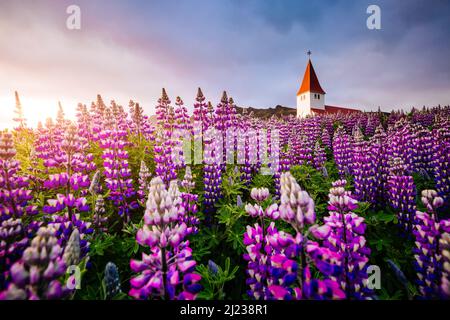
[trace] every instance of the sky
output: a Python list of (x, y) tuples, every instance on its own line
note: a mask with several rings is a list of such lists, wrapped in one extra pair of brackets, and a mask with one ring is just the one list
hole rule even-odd
[[(77, 103), (90, 104), (99, 92), (107, 102), (113, 100), (127, 107), (130, 98), (140, 103), (148, 114), (153, 114), (163, 86), (173, 101), (179, 95), (191, 110), (199, 86), (207, 98), (217, 105), (224, 89), (239, 106), (265, 108), (280, 105), (295, 107), (296, 96), (307, 62), (307, 51), (312, 50), (311, 58), (322, 86), (327, 93), (326, 104), (372, 110), (409, 109), (413, 106), (450, 105), (450, 0), (351, 1), (347, 0), (319, 1), (285, 0), (152, 0), (148, 1), (88, 0), (0, 0), (0, 128), (11, 127), (15, 89), (19, 92), (26, 116), (30, 125), (56, 114), (58, 101), (62, 103), (67, 117), (73, 117)], [(366, 23), (368, 17), (367, 8), (372, 3), (381, 8), (381, 30), (368, 30)], [(81, 30), (69, 30), (66, 26), (69, 5), (78, 5), (81, 10)]]

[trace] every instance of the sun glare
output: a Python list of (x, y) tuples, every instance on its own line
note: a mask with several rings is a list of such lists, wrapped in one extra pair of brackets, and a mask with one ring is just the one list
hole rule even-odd
[[(58, 100), (33, 97), (28, 97), (24, 95), (20, 95), (20, 99), (24, 113), (28, 126), (35, 128), (40, 120), (43, 124), (47, 118), (54, 118), (58, 111)], [(0, 98), (0, 107), (1, 111), (0, 116), (0, 129), (11, 128), (14, 124), (12, 119), (15, 117), (14, 110), (15, 102), (13, 93), (10, 98)], [(77, 103), (73, 101), (62, 100), (61, 102), (66, 118), (72, 120), (75, 115), (75, 111)]]

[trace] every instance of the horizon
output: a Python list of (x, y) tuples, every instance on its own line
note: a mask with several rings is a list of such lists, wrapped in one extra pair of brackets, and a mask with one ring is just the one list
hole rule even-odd
[[(384, 111), (449, 105), (450, 101), (450, 46), (444, 29), (450, 22), (450, 2), (396, 1), (360, 1), (356, 3), (328, 1), (314, 2), (286, 1), (268, 4), (256, 1), (170, 1), (164, 2), (76, 1), (81, 10), (81, 30), (70, 30), (66, 27), (67, 9), (74, 2), (41, 0), (32, 3), (25, 1), (1, 1), (0, 7), (0, 55), (0, 129), (11, 127), (15, 102), (14, 91), (18, 90), (28, 123), (33, 126), (49, 117), (55, 117), (60, 100), (68, 118), (73, 118), (78, 102), (89, 106), (99, 92), (108, 104), (111, 99), (126, 107), (130, 99), (140, 103), (147, 115), (153, 115), (162, 87), (166, 88), (172, 101), (180, 95), (191, 112), (197, 88), (201, 87), (207, 100), (216, 105), (225, 89), (239, 107), (263, 109), (274, 108), (278, 105), (295, 108), (295, 95), (300, 85), (307, 62), (307, 50), (313, 51), (311, 58), (321, 84), (327, 93), (326, 104), (375, 111), (380, 107)], [(366, 25), (367, 7), (375, 3), (381, 8), (381, 30), (369, 30)]]

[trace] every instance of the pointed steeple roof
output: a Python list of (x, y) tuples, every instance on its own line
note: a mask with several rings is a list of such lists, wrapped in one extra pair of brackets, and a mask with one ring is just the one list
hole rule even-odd
[(297, 94), (298, 95), (309, 91), (314, 93), (325, 94), (325, 92), (322, 88), (319, 82), (316, 74), (310, 59), (309, 60), (305, 72), (301, 86)]

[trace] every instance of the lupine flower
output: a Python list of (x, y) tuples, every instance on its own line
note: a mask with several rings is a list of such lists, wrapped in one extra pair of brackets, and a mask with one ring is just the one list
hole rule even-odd
[[(189, 241), (185, 241), (187, 227), (184, 222), (179, 222), (180, 217), (184, 214), (183, 207), (177, 204), (181, 204), (181, 198), (176, 197), (176, 190), (167, 190), (161, 178), (157, 177), (152, 179), (144, 217), (144, 227), (138, 231), (136, 238), (139, 244), (150, 248), (149, 254), (143, 253), (142, 260), (131, 260), (130, 264), (131, 270), (140, 274), (131, 279), (131, 288), (129, 295), (137, 299), (162, 298), (167, 300), (171, 299), (188, 300), (194, 299), (201, 288), (198, 282), (202, 279), (200, 275), (193, 273), (196, 263), (192, 258), (192, 251), (189, 247)], [(172, 189), (177, 186), (172, 184)]]
[(445, 135), (442, 133), (435, 132), (434, 144), (432, 147), (433, 150), (431, 163), (433, 170), (434, 179), (436, 184), (436, 190), (444, 201), (444, 208), (450, 208), (450, 141), (445, 139)]
[(387, 184), (389, 199), (389, 201), (393, 209), (397, 211), (399, 222), (405, 231), (411, 231), (416, 206), (415, 203), (415, 187), (413, 177), (405, 174), (405, 169), (406, 167), (400, 158), (395, 158), (392, 162)]
[(290, 169), (291, 163), (288, 156), (287, 156), (285, 152), (281, 152), (280, 155), (280, 159), (278, 164), (275, 169), (274, 179), (275, 185), (275, 190), (276, 190), (275, 195), (278, 199), (281, 193), (281, 182), (280, 178), (283, 172), (291, 170)]
[(200, 221), (196, 215), (198, 211), (197, 202), (199, 197), (195, 194), (191, 193), (192, 189), (195, 187), (195, 183), (193, 180), (192, 174), (190, 166), (187, 165), (184, 178), (181, 183), (182, 187), (188, 192), (181, 192), (182, 205), (184, 209), (184, 214), (181, 219), (187, 226), (187, 234), (198, 233), (198, 226)]
[(321, 139), (322, 145), (331, 149), (332, 146), (331, 139), (329, 132), (325, 127), (322, 132)]
[(147, 198), (148, 194), (148, 190), (150, 185), (150, 182), (151, 174), (147, 166), (143, 160), (141, 162), (139, 173), (139, 189), (137, 193), (138, 197), (142, 201)]
[(50, 299), (60, 299), (69, 291), (59, 282), (58, 278), (64, 274), (66, 270), (66, 266), (62, 258), (63, 248), (58, 244), (52, 228), (41, 227), (32, 241), (30, 246), (24, 252), (22, 258), (13, 265), (10, 270), (12, 281), (6, 290), (0, 293), (0, 300), (22, 300), (27, 299), (31, 300)]
[(389, 176), (388, 156), (386, 152), (387, 148), (385, 138), (386, 140), (386, 134), (382, 126), (380, 124), (375, 130), (374, 134), (369, 141), (370, 155), (375, 170), (374, 174), (374, 178), (376, 182), (375, 199), (379, 202), (383, 202), (387, 195), (386, 193), (388, 174)]
[(192, 126), (190, 123), (190, 119), (186, 108), (181, 98), (177, 96), (175, 104), (176, 106), (174, 117), (174, 120), (173, 147), (172, 151), (175, 157), (174, 161), (177, 169), (182, 169), (186, 166), (183, 145), (186, 138), (189, 143), (191, 138), (192, 132)]
[(109, 261), (105, 267), (103, 282), (105, 287), (106, 297), (106, 299), (111, 299), (119, 293), (121, 292), (121, 290), (119, 274), (117, 266), (113, 263)]
[(205, 143), (210, 143), (209, 147), (209, 152), (205, 152), (204, 167), (204, 201), (205, 209), (206, 213), (210, 213), (214, 212), (214, 205), (222, 195), (221, 186), (222, 185), (221, 160), (222, 154), (219, 152), (220, 148), (216, 139), (211, 139), (213, 140)]
[(103, 232), (107, 231), (106, 225), (108, 220), (108, 217), (104, 215), (106, 211), (105, 208), (105, 203), (104, 199), (102, 195), (98, 195), (97, 199), (96, 200), (94, 208), (93, 223), (97, 230), (101, 232)]
[(195, 182), (193, 180), (192, 171), (190, 166), (187, 166), (185, 170), (185, 174), (184, 178), (181, 182), (181, 186), (187, 191), (190, 192), (194, 189), (195, 186)]
[(361, 131), (358, 127), (354, 135), (354, 144), (352, 164), (352, 171), (354, 176), (355, 194), (358, 200), (374, 203), (377, 189), (377, 184), (375, 180), (375, 169), (373, 160), (367, 143), (363, 140), (363, 136)]
[(450, 233), (444, 233), (439, 241), (439, 245), (441, 249), (443, 261), (442, 262), (442, 267), (441, 288), (442, 296), (449, 300), (450, 296)]
[(29, 184), (28, 178), (19, 175), (20, 164), (12, 158), (16, 155), (11, 133), (5, 132), (0, 132), (0, 203), (0, 221), (8, 219), (12, 217), (19, 218), (25, 214), (29, 215), (33, 215), (38, 212), (37, 207), (32, 205), (29, 203), (32, 199), (31, 190), (28, 190)]
[[(446, 295), (445, 287), (446, 279), (448, 279), (448, 264), (444, 266), (442, 257), (448, 258), (448, 253), (443, 252), (440, 246), (440, 241), (444, 235), (450, 233), (450, 220), (443, 220), (439, 221), (436, 211), (437, 208), (443, 205), (443, 199), (439, 196), (435, 190), (424, 190), (422, 193), (422, 201), (426, 208), (427, 212), (416, 211), (415, 218), (415, 227), (413, 231), (416, 246), (413, 251), (415, 255), (417, 276), (421, 294), (426, 298), (438, 298)], [(442, 242), (445, 249), (445, 243), (447, 235)], [(442, 285), (444, 285), (444, 290), (442, 293)]]
[(160, 176), (165, 184), (169, 184), (171, 180), (176, 179), (176, 167), (174, 161), (174, 154), (173, 150), (174, 144), (173, 138), (174, 124), (174, 115), (172, 106), (170, 104), (171, 102), (164, 88), (163, 88), (161, 97), (158, 101), (158, 107), (157, 105), (156, 110), (158, 125), (156, 135), (156, 144), (154, 148), (155, 155), (154, 156), (154, 160), (156, 164), (155, 173)]
[[(80, 260), (88, 256), (90, 244), (87, 239), (89, 235), (93, 233), (90, 222), (86, 222), (81, 219), (80, 214), (75, 214), (70, 217), (67, 211), (63, 216), (53, 215), (51, 221), (49, 221), (49, 224), (53, 229), (55, 235), (58, 239), (58, 244), (63, 248), (67, 246), (74, 231), (77, 230), (74, 236), (75, 237), (80, 238), (79, 244), (80, 248)], [(78, 232), (78, 237), (76, 234)]]
[(66, 245), (64, 250), (63, 259), (64, 263), (65, 261), (66, 266), (76, 265), (79, 263), (80, 259), (81, 252), (80, 245), (80, 236), (79, 232), (77, 228), (74, 228)]
[(99, 133), (100, 141), (100, 145), (104, 150), (102, 156), (103, 160), (105, 180), (106, 186), (110, 192), (108, 197), (118, 209), (119, 216), (124, 216), (128, 222), (130, 219), (130, 210), (137, 209), (137, 203), (131, 199), (135, 194), (131, 176), (131, 171), (128, 162), (128, 153), (125, 149), (126, 143), (123, 138), (126, 132), (121, 130), (113, 131), (106, 130)]
[(324, 246), (341, 255), (341, 260), (344, 270), (336, 278), (340, 286), (346, 293), (347, 298), (363, 299), (371, 295), (370, 290), (366, 287), (365, 282), (367, 278), (367, 270), (370, 250), (366, 245), (366, 240), (364, 236), (366, 226), (363, 219), (352, 211), (357, 208), (358, 202), (353, 197), (350, 191), (345, 191), (346, 180), (338, 180), (332, 184), (329, 196), (329, 216), (325, 217), (324, 221), (331, 231), (327, 238), (324, 241)]
[[(340, 256), (310, 240), (305, 235), (307, 231), (325, 238), (330, 230), (313, 224), (315, 220), (314, 204), (308, 194), (302, 191), (291, 174), (288, 172), (281, 175), (281, 205), (279, 209), (276, 203), (263, 210), (259, 204), (254, 205), (246, 204), (246, 212), (253, 217), (259, 217), (260, 223), (255, 224), (254, 227), (247, 226), (247, 231), (244, 235), (244, 244), (248, 250), (243, 259), (248, 260), (247, 283), (250, 288), (248, 295), (254, 299), (281, 299), (285, 300), (296, 299), (340, 299), (346, 296), (333, 279), (321, 280), (311, 278), (309, 262), (313, 262), (320, 271), (326, 276), (336, 276), (339, 271)], [(295, 237), (285, 232), (277, 230), (273, 221), (266, 227), (265, 218), (276, 219), (280, 218), (292, 224), (297, 233)], [(266, 198), (257, 196), (266, 193), (254, 189), (253, 194), (256, 199), (264, 200)], [(310, 229), (305, 225), (310, 224)]]
[(267, 227), (265, 233), (259, 224), (255, 224), (254, 227), (247, 226), (247, 230), (244, 236), (243, 243), (246, 247), (247, 253), (244, 254), (243, 258), (249, 263), (246, 272), (248, 277), (246, 283), (249, 287), (247, 294), (252, 298), (256, 300), (265, 300), (269, 298), (268, 285), (269, 287), (269, 270), (270, 256), (272, 249), (264, 234), (269, 234), (276, 233), (277, 231), (273, 222)]
[(146, 128), (144, 112), (142, 108), (139, 104), (140, 103), (135, 103), (134, 101), (130, 100), (129, 105), (129, 112), (132, 122), (132, 127), (134, 132), (138, 135), (139, 141), (140, 142), (144, 133)]
[(219, 266), (213, 261), (212, 260), (208, 260), (208, 268), (211, 272), (211, 273), (215, 275), (218, 274), (219, 270)]
[(90, 184), (89, 189), (90, 194), (93, 195), (99, 194), (101, 190), (100, 181), (100, 172), (101, 171), (97, 170), (94, 175)]
[(324, 166), (326, 159), (326, 155), (324, 150), (321, 146), (319, 142), (317, 141), (315, 145), (314, 151), (313, 162), (314, 166), (317, 170), (321, 170)]
[(207, 129), (209, 125), (209, 121), (207, 113), (208, 113), (208, 105), (205, 101), (205, 98), (201, 89), (202, 88), (198, 88), (197, 96), (196, 97), (196, 101), (194, 105), (193, 117), (194, 121), (194, 138), (198, 138), (203, 135), (203, 134)]
[(253, 188), (251, 191), (251, 198), (258, 202), (262, 202), (267, 199), (268, 199), (269, 195), (269, 190), (266, 188)]
[(0, 291), (5, 288), (9, 277), (9, 270), (12, 264), (17, 261), (21, 257), (24, 250), (29, 245), (29, 240), (26, 233), (26, 229), (20, 219), (9, 218), (11, 219), (1, 221), (0, 224)]
[(244, 206), (243, 203), (242, 199), (240, 195), (237, 195), (236, 205), (239, 207), (243, 207)]
[(342, 176), (350, 173), (350, 167), (352, 156), (350, 141), (348, 134), (344, 130), (344, 129), (341, 125), (336, 131), (333, 141), (333, 151), (334, 159), (340, 175)]

